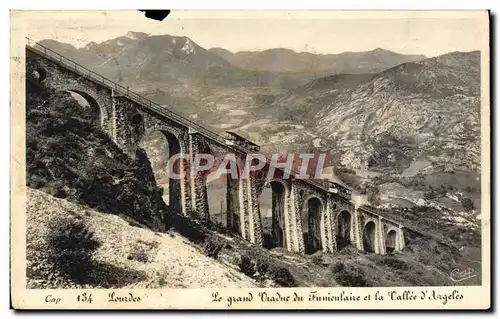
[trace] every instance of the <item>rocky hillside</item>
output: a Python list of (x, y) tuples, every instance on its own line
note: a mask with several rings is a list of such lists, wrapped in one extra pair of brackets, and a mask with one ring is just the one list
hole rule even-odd
[(376, 73), (403, 63), (418, 61), (426, 58), (422, 55), (405, 55), (378, 48), (371, 51), (361, 52), (345, 52), (338, 54), (315, 54), (307, 52), (297, 52), (287, 49), (271, 49), (262, 51), (252, 52), (246, 51), (234, 53), (222, 48), (213, 48), (209, 50), (214, 52), (237, 67), (248, 70), (312, 74), (316, 76), (336, 74), (353, 74)]
[(54, 196), (89, 206), (102, 212), (128, 217), (155, 229), (162, 229), (165, 224), (164, 217), (168, 209), (162, 200), (162, 190), (156, 186), (150, 163), (143, 150), (138, 149), (133, 159), (122, 152), (107, 135), (103, 133), (93, 121), (92, 111), (83, 107), (66, 92), (55, 92), (48, 88), (39, 87), (28, 78), (26, 85), (27, 96), (26, 113), (26, 146), (27, 186), (40, 189)]
[(417, 62), (405, 63), (374, 75), (337, 75), (316, 80), (283, 96), (272, 105), (279, 117), (301, 123), (314, 128), (314, 133), (321, 138), (330, 140), (331, 147), (342, 153), (340, 160), (342, 164), (354, 168), (401, 166), (406, 168), (412, 160), (421, 159), (444, 165), (450, 170), (455, 168), (479, 171), (480, 152), (480, 53), (476, 51), (466, 53), (456, 52)]

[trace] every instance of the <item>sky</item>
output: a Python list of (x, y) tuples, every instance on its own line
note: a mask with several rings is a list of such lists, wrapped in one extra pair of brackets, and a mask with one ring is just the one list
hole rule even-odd
[(404, 54), (422, 54), (431, 57), (454, 51), (469, 51), (481, 49), (487, 41), (487, 20), (484, 12), (438, 12), (432, 11), (410, 12), (394, 11), (390, 12), (368, 11), (297, 11), (293, 12), (275, 11), (249, 11), (245, 12), (217, 11), (174, 11), (163, 21), (157, 21), (145, 18), (143, 12), (135, 11), (17, 11), (11, 13), (12, 30), (24, 30), (27, 36), (35, 40), (54, 39), (80, 47), (91, 41), (98, 42), (125, 35), (129, 31), (142, 32), (150, 34), (168, 34), (176, 36), (186, 36), (204, 48), (221, 47), (233, 52), (242, 51), (258, 51), (273, 48), (287, 48), (299, 52), (331, 54), (349, 51), (358, 52), (381, 48)]

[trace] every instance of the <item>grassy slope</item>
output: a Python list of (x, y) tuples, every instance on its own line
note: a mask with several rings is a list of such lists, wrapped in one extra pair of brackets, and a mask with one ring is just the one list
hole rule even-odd
[[(255, 282), (232, 268), (223, 265), (212, 258), (207, 257), (185, 238), (176, 232), (164, 233), (155, 232), (147, 228), (136, 226), (117, 216), (99, 212), (71, 202), (53, 197), (43, 192), (28, 188), (27, 219), (27, 257), (29, 273), (28, 280), (28, 287), (33, 288), (87, 287), (104, 288), (114, 287), (127, 288), (185, 288), (208, 287), (255, 287)], [(91, 264), (85, 269), (86, 277), (78, 282), (51, 270), (50, 256), (47, 256), (47, 237), (51, 223), (58, 219), (68, 218), (68, 216), (82, 222), (95, 236), (100, 245), (93, 255)]]

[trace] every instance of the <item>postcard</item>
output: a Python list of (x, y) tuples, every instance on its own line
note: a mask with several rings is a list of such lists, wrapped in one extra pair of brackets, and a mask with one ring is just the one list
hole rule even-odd
[(11, 301), (15, 309), (489, 309), (491, 305), (489, 11), (135, 11), (11, 11)]

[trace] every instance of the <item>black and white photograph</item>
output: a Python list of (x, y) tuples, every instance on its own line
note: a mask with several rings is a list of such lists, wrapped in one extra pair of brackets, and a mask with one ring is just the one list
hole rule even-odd
[[(489, 19), (487, 11), (409, 12), (402, 11), (312, 12), (130, 10), (126, 11), (11, 11), (11, 37), (15, 36), (19, 55), (12, 61), (23, 74), (18, 77), (20, 104), (11, 104), (13, 123), (11, 137), (18, 165), (11, 192), (19, 192), (15, 221), (24, 232), (12, 250), (20, 253), (16, 270), (24, 280), (18, 282), (23, 291), (63, 290), (83, 292), (69, 301), (91, 306), (96, 291), (107, 289), (103, 299), (112, 308), (115, 304), (145, 302), (144, 290), (207, 289), (203, 302), (223, 307), (244, 307), (244, 303), (286, 302), (283, 291), (300, 301), (342, 304), (348, 308), (358, 301), (355, 288), (410, 288), (374, 291), (371, 302), (422, 299), (444, 308), (466, 302), (467, 287), (490, 287), (489, 222), (490, 214), (489, 119)], [(62, 296), (45, 294), (39, 303), (57, 305)], [(444, 293), (431, 288), (444, 286)]]

